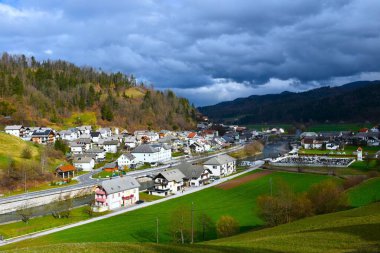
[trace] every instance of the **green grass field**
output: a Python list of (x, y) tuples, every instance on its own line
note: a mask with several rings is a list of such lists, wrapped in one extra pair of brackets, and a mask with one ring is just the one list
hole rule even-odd
[(286, 131), (288, 131), (294, 126), (291, 124), (250, 124), (245, 126), (249, 129), (254, 129), (259, 131), (271, 129), (276, 128), (282, 128)]
[(145, 92), (144, 92), (140, 89), (136, 87), (133, 87), (125, 90), (125, 95), (131, 98), (140, 98), (144, 96), (145, 94)]
[(97, 120), (95, 112), (82, 112), (78, 113), (73, 113), (70, 118), (65, 118), (64, 121), (63, 127), (65, 128), (78, 126), (79, 125), (89, 125), (94, 126), (97, 124)]
[(380, 201), (380, 178), (372, 178), (348, 190), (347, 192), (349, 196), (349, 199), (351, 206), (356, 207), (366, 205), (375, 201)]
[(28, 224), (21, 221), (2, 225), (0, 225), (0, 234), (7, 238), (15, 237), (21, 235), (35, 232), (72, 223), (78, 222), (82, 220), (88, 219), (91, 217), (86, 213), (84, 212), (86, 207), (80, 207), (72, 210), (71, 217), (67, 218), (56, 219), (51, 215), (41, 217), (37, 217), (29, 220)]
[[(222, 215), (230, 215), (236, 218), (239, 222), (241, 231), (244, 232), (259, 226), (263, 225), (263, 221), (257, 216), (256, 203), (257, 196), (264, 194), (269, 194), (270, 190), (269, 178), (272, 178), (274, 190), (279, 179), (288, 182), (298, 192), (307, 190), (309, 186), (313, 184), (329, 178), (328, 176), (280, 172), (275, 172), (271, 174), (258, 179), (228, 190), (213, 187), (208, 189), (165, 202), (110, 218), (82, 226), (70, 229), (33, 240), (24, 241), (20, 245), (29, 245), (27, 246), (59, 243), (84, 242), (155, 242), (156, 220), (158, 216), (160, 224), (160, 242), (171, 242), (171, 235), (169, 231), (170, 223), (170, 218), (173, 214), (173, 210), (181, 206), (185, 206), (190, 210), (191, 203), (194, 203), (196, 217), (202, 212), (206, 213), (215, 221), (219, 219)], [(216, 232), (208, 234), (208, 239), (216, 239)]]
[(308, 252), (330, 252), (334, 253), (347, 252), (380, 252), (380, 203), (375, 203), (370, 205), (345, 211), (311, 217), (275, 227), (245, 233), (235, 236), (193, 245), (138, 243), (110, 242), (58, 243), (54, 245), (25, 244), (18, 247), (10, 246), (5, 247), (14, 249), (7, 251), (16, 253), (21, 252), (36, 253), (45, 252), (103, 252), (107, 253), (126, 252), (154, 253), (159, 252), (189, 253), (191, 252), (204, 253), (263, 252), (268, 253), (291, 252), (297, 252), (301, 253)]
[(205, 248), (209, 245), (224, 247), (230, 247), (243, 250), (258, 250), (258, 252), (379, 252), (380, 248), (380, 203), (371, 204), (371, 205), (350, 210), (307, 218), (291, 223), (267, 229), (247, 233), (223, 239), (207, 242), (205, 244)]
[(348, 123), (346, 124), (320, 124), (312, 125), (307, 128), (307, 131), (312, 132), (321, 132), (340, 131), (357, 131), (361, 129), (362, 128), (370, 128), (373, 126), (370, 124), (366, 124), (356, 123), (358, 124), (351, 123), (353, 124)]
[(40, 152), (41, 147), (30, 142), (26, 142), (19, 138), (5, 133), (0, 133), (0, 168), (7, 167), (10, 159), (14, 159), (18, 163), (25, 163), (30, 159), (24, 159), (21, 154), (23, 149), (28, 148), (31, 150), (32, 158), (29, 160), (38, 160)]

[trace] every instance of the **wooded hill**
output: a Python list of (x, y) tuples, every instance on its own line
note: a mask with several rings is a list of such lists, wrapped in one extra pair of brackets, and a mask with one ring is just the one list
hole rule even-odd
[(255, 95), (245, 98), (239, 98), (235, 100), (198, 108), (201, 113), (216, 121), (243, 124), (266, 123), (278, 123), (285, 122), (289, 123), (314, 122), (338, 122), (342, 121), (349, 122), (361, 122), (370, 121), (378, 124), (380, 117), (380, 81), (360, 81), (337, 87), (324, 87), (300, 93), (286, 92), (279, 94), (262, 95), (262, 96)]
[(4, 53), (0, 60), (0, 119), (2, 124), (22, 124), (31, 126), (36, 125), (63, 127), (85, 124), (108, 126), (117, 126), (130, 130), (151, 128), (156, 129), (186, 129), (194, 127), (196, 110), (187, 99), (178, 97), (171, 91), (158, 91), (141, 83), (137, 83), (134, 76), (121, 73), (108, 73), (89, 67), (78, 67), (71, 63), (59, 60), (38, 62), (34, 57), (17, 56)]

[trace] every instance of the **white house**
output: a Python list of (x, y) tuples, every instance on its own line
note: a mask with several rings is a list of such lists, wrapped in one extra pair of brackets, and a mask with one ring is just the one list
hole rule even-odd
[(189, 163), (185, 162), (175, 167), (179, 170), (185, 175), (184, 182), (185, 186), (195, 187), (207, 184), (209, 183), (210, 177), (212, 173), (209, 169), (204, 167), (201, 165), (193, 165)]
[(104, 149), (96, 148), (92, 148), (94, 149), (90, 149), (85, 152), (86, 156), (88, 153), (90, 156), (95, 155), (95, 160), (98, 161), (103, 161), (105, 160), (106, 152)]
[(100, 134), (102, 138), (106, 138), (112, 136), (112, 132), (110, 128), (101, 128), (97, 131), (101, 133)]
[(96, 187), (95, 192), (95, 202), (93, 206), (93, 210), (97, 212), (102, 212), (104, 211), (117, 209), (123, 207), (127, 207), (132, 205), (136, 203), (139, 199), (139, 187), (140, 185), (135, 178), (128, 176), (124, 176), (118, 178), (102, 181), (101, 184)]
[(132, 165), (136, 164), (135, 156), (129, 153), (125, 154), (123, 154), (117, 159), (117, 163), (120, 169), (120, 167), (122, 167), (126, 166), (130, 167)]
[(83, 154), (84, 150), (85, 152), (85, 146), (87, 145), (83, 144), (82, 144), (74, 142), (70, 144), (70, 149), (72, 154)]
[(94, 143), (98, 143), (100, 138), (101, 137), (100, 132), (91, 132), (90, 135), (91, 137), (91, 141)]
[(159, 134), (154, 132), (148, 131), (136, 131), (135, 130), (134, 135), (138, 141), (143, 140), (147, 141), (148, 142), (154, 142), (158, 140), (159, 138)]
[(86, 126), (87, 125), (83, 126), (77, 127), (78, 131), (79, 129), (80, 135), (86, 134), (90, 134), (90, 133), (92, 129), (92, 127), (88, 125)]
[(124, 141), (125, 145), (126, 146), (132, 149), (136, 147), (138, 142), (137, 141), (135, 136), (128, 135), (124, 137)]
[(81, 157), (75, 157), (73, 160), (73, 165), (79, 170), (87, 171), (91, 171), (94, 167), (95, 166), (95, 162), (93, 158), (89, 157), (85, 157), (79, 156)]
[(136, 162), (147, 163), (152, 163), (163, 162), (171, 160), (172, 156), (170, 147), (164, 144), (163, 145), (159, 144), (142, 144), (134, 149), (134, 150), (130, 153), (136, 157)]
[(106, 152), (109, 153), (117, 153), (117, 150), (119, 143), (117, 140), (113, 140), (109, 141), (105, 141), (103, 144), (103, 147)]
[(77, 129), (73, 128), (74, 129), (63, 130), (59, 132), (59, 135), (62, 140), (72, 141), (77, 139), (79, 136), (79, 131)]
[(184, 184), (184, 180), (185, 176), (182, 172), (177, 169), (172, 169), (174, 170), (164, 171), (160, 173), (153, 178), (154, 182), (154, 190), (150, 190), (150, 194), (155, 195), (162, 196), (166, 196), (170, 194), (174, 194), (177, 192), (182, 190)]
[(5, 133), (18, 137), (23, 137), (23, 135), (25, 128), (21, 125), (9, 125), (11, 126), (6, 126), (4, 130), (5, 130)]
[(236, 159), (228, 155), (224, 154), (212, 158), (208, 160), (203, 164), (205, 168), (209, 169), (212, 173), (212, 176), (217, 177), (221, 177), (229, 175), (236, 171)]

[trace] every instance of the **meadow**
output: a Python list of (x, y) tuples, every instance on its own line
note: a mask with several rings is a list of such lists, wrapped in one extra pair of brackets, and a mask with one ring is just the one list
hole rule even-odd
[[(159, 233), (160, 242), (168, 243), (172, 241), (172, 237), (170, 231), (170, 220), (173, 215), (173, 211), (183, 206), (189, 210), (194, 202), (194, 214), (196, 221), (201, 213), (207, 214), (215, 222), (223, 215), (230, 215), (237, 219), (240, 225), (240, 231), (245, 232), (263, 225), (263, 221), (257, 216), (256, 199), (259, 195), (266, 194), (270, 194), (270, 178), (273, 183), (273, 191), (275, 191), (277, 182), (282, 181), (288, 182), (296, 192), (301, 192), (307, 190), (311, 185), (330, 178), (328, 176), (308, 174), (302, 174), (282, 172), (276, 172), (228, 190), (224, 190), (216, 187), (209, 188), (189, 195), (151, 206), (106, 219), (70, 229), (39, 238), (25, 241), (20, 243), (19, 246), (32, 246), (48, 244), (90, 242), (156, 242), (156, 219), (159, 219), (160, 235)], [(196, 240), (200, 242), (200, 234), (199, 223), (195, 221), (196, 227)], [(215, 230), (207, 234), (206, 240), (216, 239)]]

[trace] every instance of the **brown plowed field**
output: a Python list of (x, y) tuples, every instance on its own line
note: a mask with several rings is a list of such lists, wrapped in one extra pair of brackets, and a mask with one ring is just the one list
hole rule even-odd
[(260, 172), (249, 175), (228, 181), (218, 185), (218, 186), (215, 187), (225, 190), (227, 190), (236, 187), (240, 185), (256, 179), (260, 178), (264, 176), (272, 173), (272, 171), (263, 171), (261, 172)]

